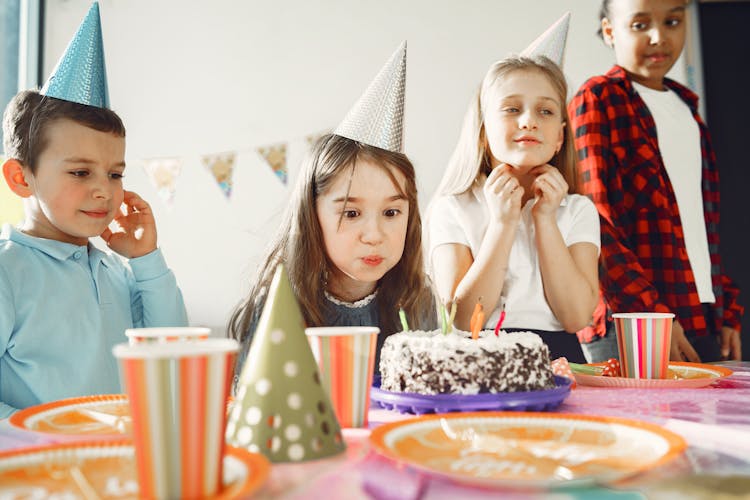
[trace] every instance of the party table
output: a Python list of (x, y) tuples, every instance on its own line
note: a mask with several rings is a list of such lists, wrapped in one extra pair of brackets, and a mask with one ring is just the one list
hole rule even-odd
[[(662, 389), (602, 388), (579, 385), (553, 413), (590, 415), (636, 419), (659, 425), (681, 436), (689, 444), (686, 452), (674, 461), (609, 487), (582, 487), (540, 491), (502, 491), (503, 498), (644, 498), (644, 493), (650, 498), (715, 498), (723, 492), (727, 498), (750, 498), (750, 362), (725, 362), (720, 364), (734, 371), (733, 375), (704, 388)], [(274, 464), (267, 482), (257, 494), (257, 498), (312, 498), (453, 499), (498, 498), (499, 490), (462, 484), (434, 476), (383, 457), (374, 451), (369, 440), (370, 430), (383, 424), (415, 417), (372, 407), (369, 413), (370, 429), (343, 429), (347, 450), (338, 456), (311, 462)], [(0, 451), (48, 443), (49, 438), (17, 430), (0, 420)]]
[[(526, 491), (502, 491), (503, 498), (624, 498), (644, 498), (643, 491), (652, 497), (691, 498), (715, 498), (720, 491), (750, 497), (750, 362), (723, 362), (735, 373), (709, 387), (693, 389), (616, 389), (578, 386), (555, 412), (619, 417), (643, 420), (663, 426), (684, 438), (688, 444), (687, 453), (671, 463), (610, 488), (582, 488), (540, 492)], [(371, 449), (368, 429), (345, 429), (343, 433), (349, 449), (339, 457), (302, 464), (279, 464), (273, 466), (270, 479), (259, 498), (432, 499), (463, 499), (498, 498), (498, 490), (480, 488), (456, 483), (432, 476), (382, 457)], [(371, 407), (369, 415), (370, 428), (389, 422), (414, 417)]]

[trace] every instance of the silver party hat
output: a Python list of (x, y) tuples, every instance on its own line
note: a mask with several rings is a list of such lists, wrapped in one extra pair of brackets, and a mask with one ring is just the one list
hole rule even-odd
[(109, 108), (109, 102), (100, 17), (98, 2), (94, 2), (49, 78), (41, 89), (40, 93), (47, 96), (102, 108)]
[(521, 52), (521, 56), (546, 56), (562, 68), (564, 52), (570, 20), (570, 12), (567, 12), (536, 39), (525, 49)]
[(406, 41), (404, 41), (392, 55), (374, 79), (369, 86), (334, 132), (337, 135), (393, 152), (402, 152), (403, 134), (403, 124), (406, 66)]

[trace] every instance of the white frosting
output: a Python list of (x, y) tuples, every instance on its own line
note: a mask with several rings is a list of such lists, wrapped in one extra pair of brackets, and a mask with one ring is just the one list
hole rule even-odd
[(381, 353), (381, 387), (386, 390), (427, 394), (447, 393), (468, 394), (534, 390), (554, 387), (553, 377), (549, 362), (548, 349), (540, 337), (532, 332), (519, 332), (509, 333), (501, 331), (497, 337), (492, 330), (481, 331), (478, 339), (473, 339), (468, 331), (456, 331), (446, 334), (438, 330), (401, 332), (387, 337)]
[(439, 351), (444, 349), (453, 352), (457, 349), (467, 352), (478, 352), (482, 349), (487, 350), (500, 350), (514, 347), (517, 343), (527, 348), (537, 348), (544, 344), (541, 338), (532, 332), (506, 332), (501, 330), (497, 336), (490, 330), (480, 331), (478, 340), (472, 339), (470, 332), (455, 330), (445, 335), (439, 330), (431, 331), (416, 331), (400, 332), (389, 337), (392, 342), (407, 343), (417, 349), (425, 351)]

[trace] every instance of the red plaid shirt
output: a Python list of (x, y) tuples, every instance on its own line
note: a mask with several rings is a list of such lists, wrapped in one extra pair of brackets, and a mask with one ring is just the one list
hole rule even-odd
[[(578, 152), (582, 191), (593, 200), (600, 214), (601, 234), (600, 284), (606, 302), (611, 312), (672, 312), (686, 331), (701, 336), (720, 331), (722, 325), (740, 330), (740, 318), (744, 308), (737, 303), (738, 289), (722, 271), (719, 249), (719, 177), (708, 131), (697, 111), (697, 96), (678, 83), (665, 78), (665, 85), (674, 91), (689, 107), (700, 129), (702, 157), (702, 194), (711, 265), (712, 288), (716, 298), (714, 309), (715, 325), (707, 325), (688, 257), (677, 202), (660, 153), (653, 117), (621, 67), (615, 66), (604, 75), (593, 77), (583, 84), (568, 106)], [(604, 334), (604, 308), (600, 303), (595, 315), (593, 327), (578, 333), (582, 341), (589, 341), (594, 334)]]

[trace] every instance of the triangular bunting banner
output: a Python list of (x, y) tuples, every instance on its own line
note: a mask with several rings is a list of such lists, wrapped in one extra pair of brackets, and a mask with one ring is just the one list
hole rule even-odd
[(206, 155), (202, 157), (202, 163), (212, 175), (220, 188), (227, 198), (231, 197), (232, 187), (232, 177), (234, 166), (236, 156), (234, 152), (227, 152), (218, 154)]
[(285, 143), (276, 144), (257, 148), (257, 151), (264, 159), (271, 168), (274, 173), (281, 181), (286, 186), (288, 177), (287, 158), (287, 144)]
[(171, 208), (173, 204), (176, 186), (176, 181), (182, 169), (182, 158), (172, 157), (174, 158), (155, 158), (143, 160), (143, 167), (147, 175), (156, 189), (159, 195), (167, 206)]
[(321, 137), (325, 135), (330, 133), (330, 130), (326, 130), (315, 133), (312, 133), (308, 135), (305, 136), (306, 145), (309, 150), (315, 142)]

